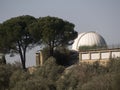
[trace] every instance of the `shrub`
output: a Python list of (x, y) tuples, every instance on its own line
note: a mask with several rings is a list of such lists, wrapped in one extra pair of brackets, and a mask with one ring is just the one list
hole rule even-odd
[(30, 78), (30, 74), (29, 73), (24, 71), (21, 69), (15, 71), (14, 72), (10, 78), (10, 88), (12, 88), (16, 87), (21, 83), (23, 83)]
[(115, 74), (113, 79), (114, 79), (112, 83), (112, 89), (115, 90), (120, 90), (120, 84), (119, 86), (120, 82), (120, 72)]
[[(11, 89), (14, 90), (55, 90), (52, 88), (52, 85), (53, 85), (55, 84), (51, 84), (52, 83), (47, 80), (42, 78), (33, 78), (25, 81), (22, 81), (18, 82), (14, 88)], [(50, 85), (51, 85), (51, 86), (50, 86)]]
[(10, 78), (12, 74), (17, 68), (15, 66), (8, 64), (0, 64), (0, 90), (4, 90), (9, 88)]
[(120, 73), (120, 58), (114, 58), (112, 59), (111, 59), (107, 66), (109, 68), (109, 72)]
[(54, 58), (55, 57), (58, 64), (61, 65), (65, 66), (69, 66), (73, 64), (77, 63), (78, 57), (78, 53), (73, 51), (71, 51), (64, 47), (60, 47), (56, 49), (54, 54)]
[(56, 64), (56, 62), (55, 58), (51, 57), (49, 59), (48, 57), (48, 61), (47, 59), (45, 63), (42, 67), (37, 67), (37, 70), (31, 75), (27, 74), (26, 72), (20, 71), (15, 72), (11, 78), (11, 83), (12, 89), (10, 90), (56, 90), (56, 82), (60, 77), (64, 70), (64, 67)]
[[(82, 85), (82, 89), (80, 90), (112, 90), (111, 84), (112, 86), (111, 82), (112, 84), (113, 79), (112, 75), (108, 74), (104, 75), (101, 75), (93, 77), (92, 80), (91, 80), (86, 83)], [(78, 90), (79, 90), (79, 89), (78, 88)]]
[[(52, 57), (48, 58), (48, 59), (42, 67), (38, 68), (36, 72), (34, 74), (41, 77), (51, 79), (49, 80), (54, 80), (55, 81), (60, 77), (62, 72), (64, 71), (64, 67), (57, 64), (56, 63), (56, 59), (53, 57)], [(55, 75), (55, 76), (54, 77), (54, 75)]]

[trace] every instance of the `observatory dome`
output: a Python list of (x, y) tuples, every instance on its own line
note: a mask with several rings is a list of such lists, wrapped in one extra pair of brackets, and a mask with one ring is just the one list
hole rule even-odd
[(95, 46), (93, 45), (97, 46), (101, 46), (100, 47), (104, 46), (108, 46), (107, 45), (103, 37), (97, 33), (92, 31), (90, 32), (88, 32), (80, 33), (76, 39), (75, 38), (74, 42), (72, 46), (72, 50), (74, 50), (78, 51), (80, 46)]

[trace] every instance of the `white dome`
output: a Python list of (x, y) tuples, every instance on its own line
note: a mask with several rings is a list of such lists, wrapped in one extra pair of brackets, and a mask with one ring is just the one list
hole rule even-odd
[(95, 46), (93, 45), (100, 46), (107, 46), (105, 41), (103, 37), (97, 33), (95, 32), (91, 32), (93, 31), (89, 32), (80, 33), (76, 39), (75, 38), (74, 42), (72, 46), (72, 49), (78, 51), (80, 46)]

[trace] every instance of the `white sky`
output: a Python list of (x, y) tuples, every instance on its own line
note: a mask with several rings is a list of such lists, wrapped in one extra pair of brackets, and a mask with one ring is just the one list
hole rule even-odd
[[(31, 15), (37, 18), (37, 17), (41, 17), (50, 15), (51, 16), (55, 16), (71, 22), (75, 24), (75, 30), (79, 32), (91, 31), (95, 31), (102, 35), (105, 39), (107, 43), (107, 44), (111, 45), (116, 44), (120, 44), (120, 4), (120, 0), (0, 0), (0, 23), (1, 23), (6, 20), (12, 18), (10, 17), (14, 17), (22, 15)], [(29, 59), (30, 61), (29, 63), (27, 62), (27, 66), (36, 64), (35, 63), (35, 61), (31, 59), (35, 59), (35, 55), (34, 54), (37, 49), (33, 50), (28, 52), (31, 53), (27, 55), (30, 56), (27, 60)]]

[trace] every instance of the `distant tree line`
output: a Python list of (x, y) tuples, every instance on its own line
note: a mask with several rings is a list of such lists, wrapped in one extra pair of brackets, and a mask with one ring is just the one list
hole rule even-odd
[(79, 51), (85, 51), (94, 50), (107, 49), (109, 47), (105, 46), (100, 46), (95, 45), (91, 46), (81, 46), (79, 47)]
[(32, 48), (37, 45), (44, 45), (44, 47), (48, 48), (48, 53), (49, 51), (50, 56), (54, 56), (54, 50), (58, 47), (67, 47), (67, 46), (72, 44), (74, 39), (76, 38), (78, 34), (77, 33), (74, 29), (75, 25), (71, 23), (62, 19), (55, 17), (49, 17), (51, 16), (36, 18), (35, 17), (28, 15), (24, 15), (22, 16), (14, 17), (10, 19), (9, 19), (4, 22), (0, 24), (0, 52), (4, 54), (9, 53), (18, 53), (20, 56), (23, 69), (26, 69), (26, 51), (31, 48)]

